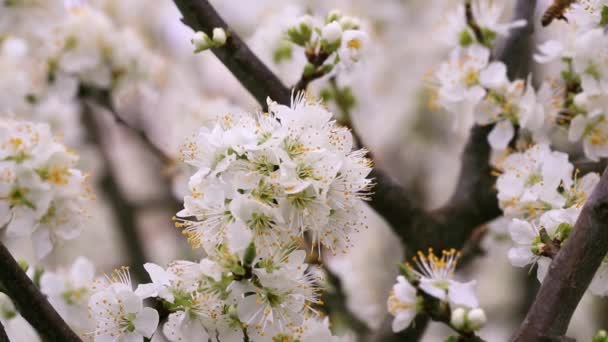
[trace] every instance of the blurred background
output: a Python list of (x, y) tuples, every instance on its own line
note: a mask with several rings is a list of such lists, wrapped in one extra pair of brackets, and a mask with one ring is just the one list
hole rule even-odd
[[(41, 79), (47, 78), (49, 60), (44, 51), (53, 41), (57, 23), (53, 22), (54, 11), (64, 5), (63, 1), (51, 0), (43, 4), (35, 0), (16, 0), (30, 7), (27, 11), (17, 6), (0, 7), (0, 116), (48, 122), (69, 147), (77, 151), (81, 157), (79, 167), (89, 173), (97, 197), (89, 209), (90, 218), (78, 239), (60, 245), (42, 262), (35, 260), (29, 240), (11, 240), (6, 243), (16, 257), (51, 268), (66, 267), (80, 254), (93, 260), (101, 274), (119, 266), (151, 261), (163, 265), (175, 259), (200, 260), (200, 252), (189, 247), (172, 222), (172, 216), (179, 210), (191, 170), (179, 161), (179, 145), (201, 126), (208, 126), (225, 113), (259, 110), (256, 102), (211, 52), (194, 54), (190, 41), (193, 32), (180, 22), (180, 14), (171, 0), (106, 0), (72, 1), (71, 6), (90, 6), (96, 11), (95, 20), (103, 21), (103, 28), (122, 38), (112, 47), (136, 57), (138, 77), (113, 88), (109, 98), (115, 113), (100, 108), (92, 126), (82, 119), (80, 107), (69, 85), (59, 84), (56, 89), (44, 89), (46, 97), (28, 104), (26, 95), (42, 91)], [(351, 112), (354, 129), (374, 154), (376, 165), (397, 179), (430, 208), (438, 207), (448, 199), (457, 179), (461, 152), (468, 133), (454, 130), (449, 116), (433, 105), (431, 75), (450, 50), (441, 39), (446, 17), (459, 0), (256, 0), (212, 0), (213, 4), (225, 20), (249, 45), (254, 52), (290, 87), (299, 79), (305, 62), (303, 51), (297, 49), (281, 54), (285, 44), (282, 32), (298, 17), (307, 13), (323, 16), (332, 9), (363, 19), (363, 29), (370, 35), (370, 45), (360, 63), (337, 74), (337, 86), (351, 89), (354, 101)], [(368, 326), (377, 340), (389, 340), (390, 320), (386, 308), (386, 299), (405, 255), (400, 242), (383, 220), (369, 209), (369, 228), (354, 238), (355, 246), (348, 255), (332, 258), (327, 264), (341, 277), (350, 310)], [(507, 341), (522, 320), (538, 286), (534, 271), (512, 268), (506, 255), (510, 244), (503, 222), (492, 222), (482, 246), (484, 253), (459, 272), (464, 279), (477, 279), (481, 306), (486, 310), (489, 322), (479, 335), (489, 341)], [(567, 334), (582, 341), (590, 340), (597, 328), (608, 326), (608, 301), (596, 297), (583, 299)], [(423, 341), (439, 341), (449, 334), (442, 326), (432, 324), (424, 336)], [(26, 52), (16, 58), (7, 46), (14, 38), (27, 41)], [(538, 29), (536, 39), (540, 41), (560, 33), (561, 22), (546, 29)], [(328, 78), (311, 83), (310, 92), (317, 97), (330, 86)], [(90, 22), (82, 34), (93, 40), (99, 33)], [(332, 101), (327, 104), (338, 115), (342, 108)], [(539, 1), (538, 16), (549, 2)], [(91, 139), (92, 129), (97, 130), (98, 139)], [(515, 2), (503, 0), (507, 9)], [(542, 78), (543, 69), (533, 71)]]

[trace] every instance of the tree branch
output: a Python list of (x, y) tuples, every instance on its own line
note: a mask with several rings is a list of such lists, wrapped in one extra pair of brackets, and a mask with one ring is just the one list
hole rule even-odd
[(94, 145), (98, 146), (103, 158), (106, 168), (100, 179), (100, 188), (104, 191), (110, 206), (118, 224), (125, 248), (128, 254), (129, 264), (134, 277), (140, 282), (145, 282), (149, 281), (149, 277), (143, 266), (148, 260), (145, 254), (144, 248), (140, 234), (137, 230), (137, 225), (136, 218), (137, 208), (127, 199), (124, 196), (112, 173), (112, 166), (110, 154), (103, 145), (103, 140), (98, 121), (94, 114), (95, 108), (95, 99), (88, 98), (86, 94), (81, 94), (83, 109), (82, 117), (83, 123), (87, 131), (87, 136)]
[(0, 241), (0, 282), (7, 294), (17, 307), (22, 316), (32, 325), (45, 340), (50, 341), (75, 342), (82, 342), (80, 338), (74, 333), (25, 273), (4, 245)]
[(519, 330), (513, 340), (529, 341), (536, 340), (545, 336), (559, 336), (565, 334), (574, 311), (606, 254), (608, 253), (608, 172), (605, 171), (599, 183), (583, 208), (571, 234), (565, 242), (551, 263), (549, 269), (535, 300)]
[(498, 47), (497, 52), (498, 60), (502, 61), (507, 67), (508, 74), (509, 78), (526, 77), (530, 69), (531, 56), (533, 47), (532, 35), (534, 31), (534, 16), (537, 0), (517, 0), (515, 8), (513, 20), (526, 20), (526, 25), (519, 28), (512, 29), (509, 35)]
[(249, 48), (234, 31), (229, 28), (210, 3), (206, 0), (173, 0), (183, 16), (182, 22), (196, 31), (202, 31), (211, 37), (213, 28), (223, 28), (228, 34), (228, 39), (222, 47), (212, 49), (213, 52), (252, 95), (262, 107), (266, 109), (266, 98), (269, 97), (273, 100), (285, 104), (289, 104), (291, 95), (289, 89), (284, 86), (277, 76), (272, 73), (267, 67)]

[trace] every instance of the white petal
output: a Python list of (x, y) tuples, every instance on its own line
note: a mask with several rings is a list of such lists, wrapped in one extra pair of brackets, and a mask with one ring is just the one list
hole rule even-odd
[(157, 283), (160, 285), (169, 285), (173, 277), (172, 277), (170, 273), (166, 271), (160, 266), (153, 263), (147, 263), (143, 265), (145, 269), (148, 273), (153, 283)]
[(27, 208), (23, 208), (17, 207), (13, 209), (13, 213), (12, 218), (7, 227), (7, 235), (14, 237), (25, 236), (30, 234), (36, 229), (37, 225), (37, 219), (34, 212)]
[(139, 297), (143, 299), (154, 297), (158, 296), (158, 288), (155, 284), (151, 283), (147, 283), (149, 284), (140, 284), (135, 291), (135, 294)]
[(456, 306), (464, 306), (470, 308), (474, 308), (478, 307), (478, 301), (475, 292), (476, 281), (471, 281), (466, 283), (462, 283), (454, 281), (450, 281), (448, 293), (450, 303), (456, 304)]
[(537, 235), (537, 234), (532, 225), (528, 222), (524, 220), (517, 219), (513, 219), (509, 225), (508, 229), (511, 237), (513, 241), (519, 244), (527, 245), (531, 245), (532, 241)]
[(122, 303), (126, 312), (129, 313), (137, 313), (141, 311), (143, 303), (142, 304), (142, 299), (129, 289), (122, 289), (118, 290), (117, 297)]
[(508, 83), (508, 80), (506, 72), (506, 66), (501, 62), (492, 62), (488, 67), (480, 72), (479, 77), (479, 81), (484, 87), (492, 89), (496, 89), (501, 87)]
[(436, 298), (441, 300), (445, 300), (447, 296), (446, 290), (443, 289), (436, 286), (437, 280), (432, 279), (428, 278), (421, 278), (419, 287), (425, 292), (430, 295)]
[(537, 279), (541, 282), (543, 281), (546, 275), (550, 265), (551, 261), (551, 259), (546, 257), (540, 257), (537, 262)]
[(84, 257), (78, 257), (72, 266), (70, 270), (70, 277), (73, 282), (75, 287), (84, 287), (89, 286), (91, 281), (95, 278), (95, 267), (91, 261)]
[(514, 247), (509, 250), (508, 255), (509, 260), (513, 266), (518, 267), (523, 267), (531, 263), (535, 256), (532, 252), (530, 246), (524, 246), (520, 247)]
[(149, 307), (145, 307), (137, 316), (134, 322), (135, 329), (145, 337), (150, 338), (156, 329), (158, 325), (159, 321), (159, 316), (157, 311)]
[(488, 141), (491, 146), (494, 150), (504, 150), (508, 145), (514, 135), (514, 130), (513, 126), (510, 121), (504, 120), (497, 123), (489, 134), (488, 137)]
[(583, 115), (577, 115), (570, 123), (570, 127), (568, 133), (568, 140), (571, 142), (575, 142), (581, 139), (586, 128), (587, 124), (587, 120), (585, 116)]
[(401, 331), (405, 329), (409, 326), (416, 315), (416, 311), (414, 310), (405, 310), (407, 311), (402, 311), (397, 315), (395, 317), (392, 323), (392, 329), (394, 333)]
[(45, 228), (40, 228), (42, 229), (38, 229), (32, 233), (32, 241), (34, 248), (34, 252), (37, 258), (41, 259), (50, 253), (53, 248), (53, 245), (51, 239), (49, 230)]

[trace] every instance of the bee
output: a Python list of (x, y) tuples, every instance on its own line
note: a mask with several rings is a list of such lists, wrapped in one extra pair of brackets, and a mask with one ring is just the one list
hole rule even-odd
[(564, 12), (568, 9), (570, 5), (574, 3), (577, 0), (553, 0), (553, 4), (546, 10), (542, 18), (541, 22), (543, 26), (547, 26), (555, 19), (559, 19), (567, 21), (567, 19), (564, 15)]

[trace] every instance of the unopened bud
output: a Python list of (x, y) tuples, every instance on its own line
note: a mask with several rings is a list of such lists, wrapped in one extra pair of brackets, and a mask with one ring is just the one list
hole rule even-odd
[(222, 28), (214, 28), (212, 32), (213, 39), (213, 43), (214, 41), (216, 47), (224, 45), (226, 43), (227, 37), (225, 30)]
[(343, 30), (348, 30), (359, 29), (361, 25), (359, 19), (357, 18), (352, 17), (348, 16), (343, 16), (339, 21), (340, 25), (341, 25)]
[(480, 308), (477, 308), (470, 310), (467, 315), (468, 326), (471, 330), (475, 331), (480, 329), (480, 328), (484, 326), (487, 320), (484, 310)]
[(331, 23), (331, 22), (340, 20), (342, 18), (342, 14), (339, 10), (335, 9), (328, 13), (326, 20), (327, 23)]
[(23, 271), (26, 272), (28, 271), (29, 267), (29, 263), (27, 261), (23, 260), (18, 260), (18, 264)]
[(244, 253), (244, 264), (248, 266), (252, 264), (255, 259), (256, 255), (256, 248), (255, 243), (251, 242), (246, 249)]
[(305, 76), (309, 76), (313, 75), (316, 69), (314, 65), (310, 63), (308, 63), (304, 66), (303, 75)]
[(608, 342), (608, 334), (606, 330), (599, 330), (593, 339), (593, 342)]
[(294, 25), (288, 28), (287, 33), (289, 40), (296, 44), (301, 46), (305, 46), (310, 40), (312, 36), (313, 24), (313, 20), (311, 16), (307, 15), (300, 17)]
[(336, 43), (341, 39), (342, 33), (342, 28), (338, 22), (331, 22), (323, 27), (322, 32), (322, 39), (323, 39), (328, 42), (326, 43), (332, 44)]
[(452, 311), (451, 316), (450, 323), (457, 329), (463, 329), (465, 325), (466, 321), (466, 313), (465, 309), (461, 308), (457, 308)]
[(197, 31), (194, 35), (192, 39), (192, 42), (195, 48), (195, 52), (200, 52), (210, 48), (211, 46), (211, 40), (206, 33), (205, 33), (201, 31)]

